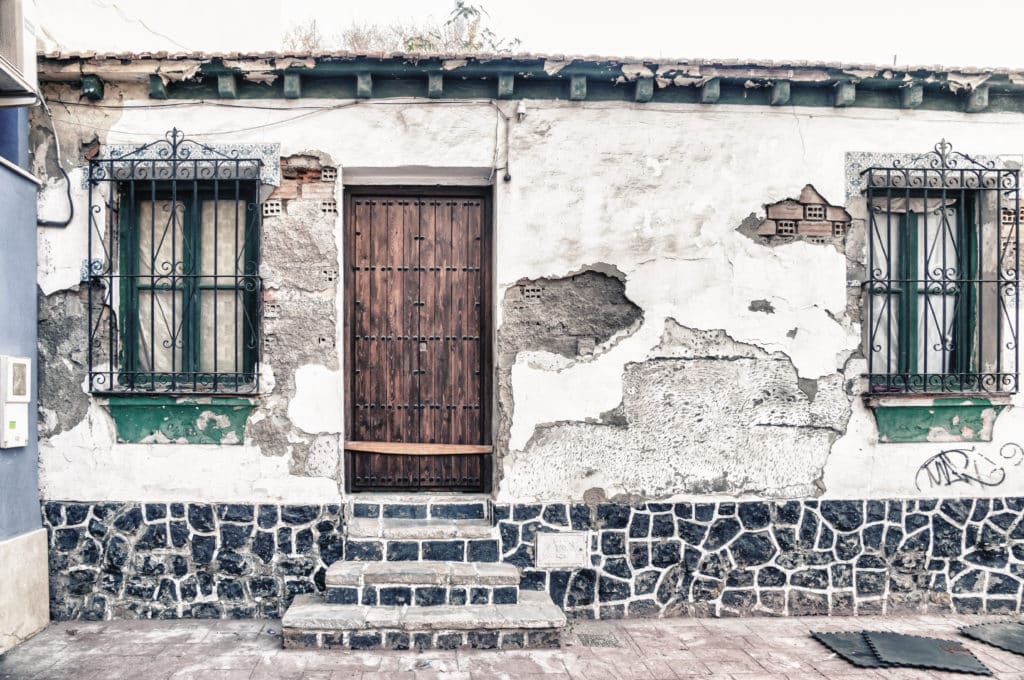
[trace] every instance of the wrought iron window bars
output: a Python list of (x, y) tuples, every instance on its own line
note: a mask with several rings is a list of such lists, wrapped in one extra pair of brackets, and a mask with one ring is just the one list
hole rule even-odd
[(868, 212), (867, 241), (868, 273), (866, 304), (868, 387), (871, 393), (941, 393), (1016, 392), (1018, 387), (1019, 253), (1019, 171), (955, 152), (944, 139), (931, 151), (906, 162), (894, 161), (890, 167), (871, 167), (864, 171)]
[(175, 127), (164, 138), (112, 156), (91, 159), (88, 168), (89, 209), (88, 258), (83, 276), (87, 289), (89, 390), (96, 393), (239, 394), (258, 392), (262, 282), (260, 276), (260, 159), (240, 157), (190, 139)]

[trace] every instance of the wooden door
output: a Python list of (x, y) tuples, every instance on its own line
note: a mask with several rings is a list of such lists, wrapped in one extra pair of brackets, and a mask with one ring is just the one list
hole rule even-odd
[(490, 483), (491, 427), (490, 256), (489, 203), (485, 194), (472, 191), (379, 190), (372, 193), (349, 192), (346, 202), (346, 301), (347, 410), (346, 475), (348, 490), (488, 490)]

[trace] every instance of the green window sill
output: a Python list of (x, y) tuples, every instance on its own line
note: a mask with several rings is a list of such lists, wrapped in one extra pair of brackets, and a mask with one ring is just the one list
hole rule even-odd
[(988, 397), (968, 396), (869, 396), (865, 398), (866, 405), (874, 412), (880, 443), (947, 442), (992, 442), (992, 431), (997, 416), (1010, 405), (1010, 397), (1003, 395), (992, 395)]
[(239, 445), (244, 443), (245, 425), (252, 410), (259, 403), (257, 399), (226, 397), (110, 396), (104, 403), (115, 424), (118, 441), (126, 443)]

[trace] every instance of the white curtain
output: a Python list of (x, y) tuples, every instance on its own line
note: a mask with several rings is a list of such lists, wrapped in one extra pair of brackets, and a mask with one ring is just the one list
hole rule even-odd
[(232, 200), (201, 201), (201, 281), (203, 286), (218, 286), (217, 290), (201, 290), (199, 332), (201, 347), (198, 370), (202, 372), (241, 372), (243, 365), (243, 352), (245, 340), (243, 324), (244, 296), (242, 292), (231, 288), (244, 286), (245, 281), (239, 278), (245, 271), (245, 239), (246, 225), (245, 202)]
[(183, 318), (182, 279), (173, 277), (183, 274), (184, 233), (184, 203), (166, 200), (140, 202), (138, 213), (138, 287), (138, 306), (139, 320), (137, 369), (146, 372), (167, 372), (182, 370), (181, 322)]
[(947, 207), (917, 214), (917, 228), (918, 250), (917, 275), (920, 281), (917, 285), (918, 335), (917, 367), (916, 372), (924, 374), (944, 374), (948, 372), (950, 356), (952, 349), (952, 335), (957, 303), (960, 274), (956, 240), (957, 228), (957, 214), (955, 208)]
[[(874, 214), (872, 241), (873, 278), (886, 284), (872, 291), (870, 315), (873, 341), (871, 349), (872, 373), (899, 373), (898, 359), (900, 347), (899, 328), (903, 296), (916, 295), (917, 309), (917, 341), (915, 365), (908, 368), (915, 373), (940, 374), (948, 372), (953, 329), (961, 275), (957, 247), (957, 213), (954, 200), (892, 199), (875, 201), (873, 205), (889, 209)], [(900, 258), (915, 257), (915, 280), (903, 282), (899, 266)], [(908, 228), (904, 224), (910, 224), (917, 242), (915, 254), (905, 253), (901, 238)]]

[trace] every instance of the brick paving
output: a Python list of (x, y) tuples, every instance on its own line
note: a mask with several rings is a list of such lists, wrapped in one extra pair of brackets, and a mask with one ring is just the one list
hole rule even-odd
[(738, 680), (830, 678), (834, 680), (968, 678), (973, 676), (912, 669), (860, 670), (844, 662), (808, 636), (811, 630), (835, 631), (868, 629), (958, 639), (968, 646), (1001, 680), (1024, 680), (1024, 658), (960, 636), (956, 629), (961, 625), (998, 620), (994, 617), (925, 615), (904, 617), (695, 619), (573, 621), (562, 650), (492, 651), (366, 652), (283, 650), (280, 646), (280, 621), (269, 620), (65, 622), (57, 624), (0, 658), (0, 680), (107, 680), (120, 678), (230, 680), (477, 680), (485, 678), (525, 680), (633, 680), (707, 678)]

